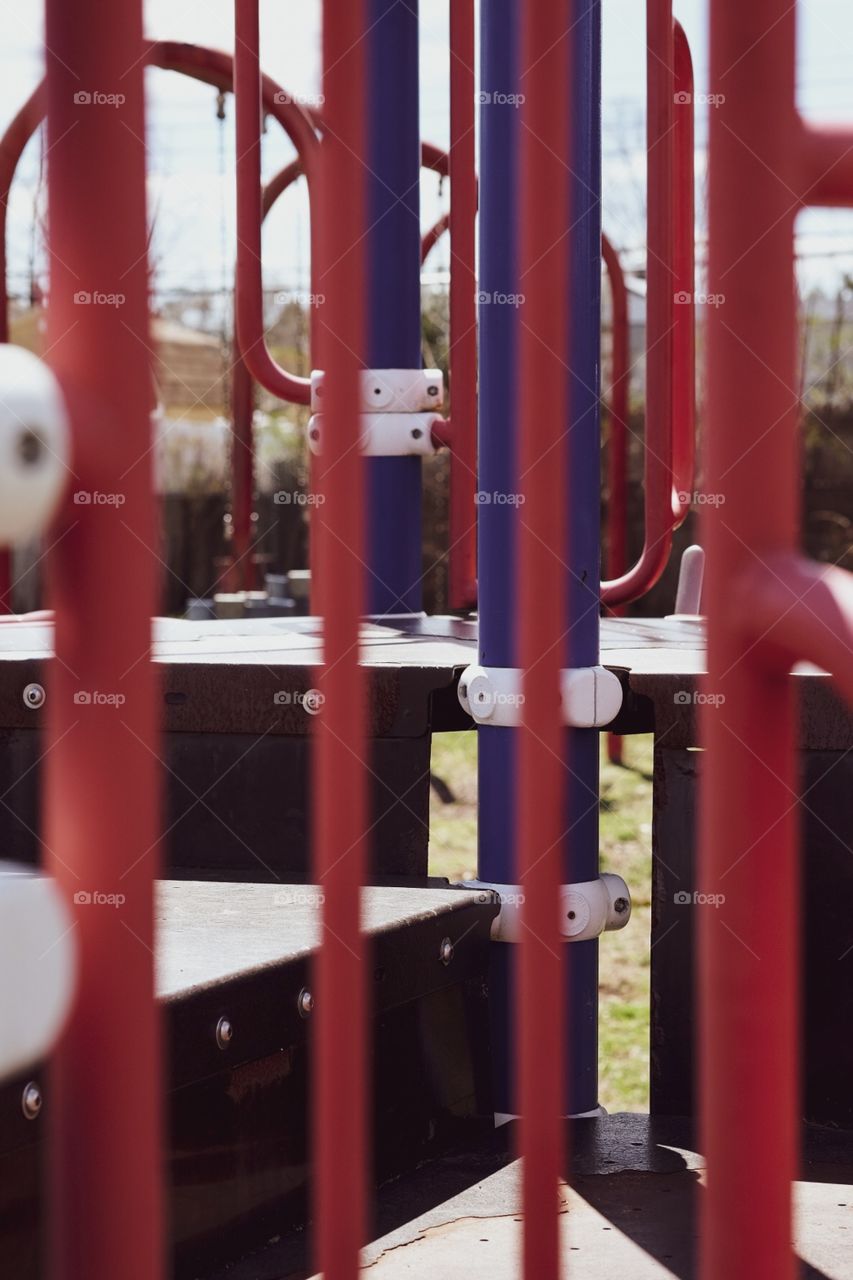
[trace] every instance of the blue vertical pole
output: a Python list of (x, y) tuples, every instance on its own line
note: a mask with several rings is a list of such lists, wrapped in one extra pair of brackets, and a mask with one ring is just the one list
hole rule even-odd
[[(517, 268), (518, 237), (517, 164), (519, 113), (511, 98), (523, 90), (518, 63), (518, 0), (483, 0), (481, 7), (480, 281), (479, 598), (479, 658), (483, 666), (517, 666), (514, 588), (519, 507), (510, 500), (519, 490), (516, 432), (517, 310), (502, 299), (524, 292)], [(567, 479), (570, 541), (566, 559), (569, 569), (566, 665), (585, 666), (598, 663), (600, 447), (599, 418), (600, 250), (600, 0), (571, 0), (570, 14), (575, 25), (567, 44), (572, 143), (570, 190), (571, 253), (565, 303), (570, 309), (569, 473)], [(484, 726), (479, 732), (479, 798), (478, 873), (483, 882), (516, 884), (515, 833), (515, 731)], [(566, 944), (569, 971), (567, 1024), (569, 1076), (566, 1082), (566, 1113), (580, 1114), (597, 1108), (598, 943)], [(594, 879), (598, 874), (598, 731), (566, 731), (566, 882)], [(495, 1067), (496, 1111), (513, 1111), (511, 1028), (513, 944), (495, 943), (492, 949), (490, 993)]]
[[(369, 0), (368, 48), (369, 134), (367, 150), (368, 222), (368, 361), (371, 368), (421, 369), (420, 242), (420, 152), (417, 0)], [(367, 459), (368, 565), (368, 611), (372, 614), (396, 614), (421, 610), (421, 511), (422, 481), (420, 457)]]
[[(514, 588), (519, 507), (508, 499), (519, 492), (516, 431), (517, 309), (501, 299), (517, 294), (518, 211), (517, 192), (519, 112), (511, 97), (518, 93), (519, 0), (481, 0), (481, 70), (479, 222), (479, 472), (478, 548), (479, 658), (483, 666), (510, 667), (517, 665)], [(478, 730), (479, 807), (478, 824), (478, 876), (485, 882), (503, 884), (515, 883), (515, 735), (512, 729), (483, 727)], [(496, 1111), (513, 1111), (509, 1052), (511, 1025), (511, 945), (498, 943), (492, 947), (490, 990), (495, 1070)]]
[[(571, 0), (573, 28), (569, 51), (571, 153), (570, 164), (570, 275), (567, 291), (569, 303), (569, 450), (567, 488), (569, 527), (566, 561), (569, 567), (566, 664), (575, 667), (593, 666), (599, 662), (600, 575), (600, 403), (601, 160), (601, 29), (600, 0)], [(599, 734), (597, 730), (568, 730), (566, 746), (567, 781), (565, 798), (566, 880), (574, 883), (594, 879), (599, 875)], [(570, 1071), (567, 1104), (570, 1115), (591, 1111), (598, 1106), (598, 941), (570, 944), (568, 1044)]]

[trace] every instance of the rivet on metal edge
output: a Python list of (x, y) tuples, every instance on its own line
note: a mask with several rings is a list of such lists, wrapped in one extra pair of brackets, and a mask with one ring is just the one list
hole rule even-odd
[(37, 683), (29, 683), (23, 690), (22, 697), (24, 704), (27, 708), (32, 710), (40, 708), (44, 703), (46, 699), (46, 694), (43, 686)]
[(454, 948), (453, 944), (450, 938), (445, 937), (442, 941), (440, 947), (440, 957), (442, 964), (447, 965), (451, 962), (453, 956)]
[(223, 1016), (219, 1020), (216, 1029), (216, 1039), (218, 1047), (223, 1050), (228, 1048), (233, 1038), (233, 1027), (229, 1019)]
[(25, 1117), (30, 1120), (34, 1120), (39, 1114), (42, 1108), (43, 1102), (43, 1098), (41, 1090), (35, 1082), (31, 1081), (24, 1086), (22, 1097), (22, 1110)]
[(314, 1009), (314, 998), (312, 993), (307, 988), (303, 988), (299, 993), (297, 1000), (297, 1005), (298, 1011), (301, 1017), (306, 1018), (312, 1014)]

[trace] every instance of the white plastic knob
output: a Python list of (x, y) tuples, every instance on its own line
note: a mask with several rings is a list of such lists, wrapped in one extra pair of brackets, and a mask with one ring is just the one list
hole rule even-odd
[(59, 383), (47, 365), (27, 349), (0, 343), (0, 545), (7, 546), (26, 542), (45, 530), (56, 511), (69, 475), (70, 433), (66, 405)]

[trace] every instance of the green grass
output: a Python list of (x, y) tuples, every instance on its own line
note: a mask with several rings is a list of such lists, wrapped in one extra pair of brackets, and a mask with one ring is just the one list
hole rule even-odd
[[(649, 956), (651, 865), (651, 796), (652, 740), (650, 735), (624, 739), (624, 768), (610, 765), (602, 741), (600, 850), (602, 870), (621, 874), (630, 887), (633, 903), (632, 919), (624, 930), (603, 936), (600, 949), (600, 1101), (609, 1111), (648, 1110)], [(433, 790), (431, 801), (430, 873), (455, 881), (473, 876), (476, 870), (476, 737), (475, 733), (437, 734), (433, 740), (432, 769), (454, 792), (454, 803), (443, 805)]]

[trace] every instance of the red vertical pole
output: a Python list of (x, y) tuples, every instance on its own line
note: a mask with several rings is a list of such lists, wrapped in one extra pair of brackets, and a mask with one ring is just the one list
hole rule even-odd
[(363, 466), (359, 448), (359, 369), (365, 341), (364, 274), (365, 182), (365, 6), (362, 0), (325, 0), (323, 12), (323, 78), (325, 135), (321, 146), (317, 211), (318, 287), (327, 299), (318, 318), (321, 366), (326, 371), (324, 452), (318, 467), (320, 492), (325, 499), (315, 514), (315, 550), (322, 587), (324, 659), (319, 686), (324, 698), (316, 733), (315, 870), (324, 894), (322, 945), (319, 955), (314, 1111), (317, 1245), (316, 1264), (327, 1280), (356, 1280), (367, 1217), (367, 1000), (360, 918), (360, 888), (364, 880), (366, 851), (365, 682), (359, 659), (359, 628), (365, 600)]
[(793, 246), (798, 130), (794, 109), (795, 9), (784, 0), (711, 5), (710, 90), (725, 100), (710, 111), (709, 291), (725, 301), (708, 309), (707, 487), (725, 496), (724, 518), (708, 515), (702, 538), (707, 549), (708, 691), (725, 701), (705, 706), (701, 733), (705, 749), (701, 812), (701, 888), (726, 897), (719, 909), (700, 909), (700, 947), (702, 1120), (708, 1168), (701, 1271), (706, 1280), (791, 1280), (799, 1272), (792, 1254), (791, 1185), (797, 1166), (798, 1069), (797, 1058), (798, 888), (794, 702), (787, 657), (768, 666), (767, 653), (748, 630), (749, 600), (741, 599), (742, 584), (778, 550), (794, 547), (798, 512), (796, 325)]
[(568, 397), (565, 353), (568, 349), (568, 237), (569, 148), (567, 75), (572, 62), (567, 49), (568, 7), (544, 2), (522, 6), (521, 86), (524, 94), (521, 131), (521, 233), (519, 284), (525, 300), (520, 309), (520, 471), (525, 498), (520, 525), (518, 580), (520, 643), (524, 701), (519, 751), (517, 848), (524, 899), (517, 990), (517, 1025), (523, 1170), (524, 1273), (528, 1280), (558, 1280), (560, 1254), (557, 1187), (563, 1168), (564, 1010), (565, 944), (560, 935), (558, 901), (564, 863), (562, 799), (564, 778), (560, 686), (566, 619), (564, 555), (567, 542), (565, 491)]
[[(45, 847), (48, 866), (74, 903), (75, 934), (79, 952), (79, 996), (52, 1074), (51, 1179), (51, 1274), (59, 1280), (158, 1280), (163, 1266), (160, 1036), (154, 997), (152, 881), (158, 870), (157, 689), (148, 657), (157, 581), (155, 509), (149, 461), (151, 382), (148, 333), (142, 14), (141, 1), (46, 0), (50, 284), (49, 357), (66, 393), (72, 423), (74, 482), (81, 491), (113, 495), (111, 503), (67, 504), (50, 556), (50, 588), (56, 619), (56, 660), (51, 664), (45, 761)], [(115, 895), (113, 903), (98, 903), (94, 895)]]
[(476, 507), (477, 356), (475, 240), (477, 197), (475, 165), (475, 75), (474, 0), (454, 0), (450, 7), (450, 111), (451, 133), (449, 164), (451, 195), (450, 227), (451, 247), (450, 293), (450, 384), (453, 431), (451, 462), (449, 586), (450, 605), (454, 610), (473, 606), (476, 601)]
[(256, 572), (252, 543), (252, 517), (254, 501), (254, 439), (253, 424), (255, 401), (254, 382), (240, 355), (235, 340), (231, 387), (232, 438), (232, 528), (234, 561), (238, 568), (240, 582), (245, 590), (253, 590), (255, 586)]

